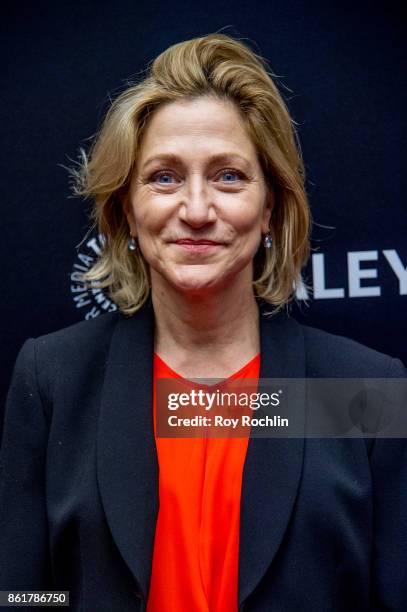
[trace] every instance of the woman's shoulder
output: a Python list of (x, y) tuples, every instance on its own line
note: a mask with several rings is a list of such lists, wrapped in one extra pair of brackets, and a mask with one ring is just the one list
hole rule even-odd
[(401, 361), (386, 354), (345, 336), (339, 335), (297, 322), (303, 333), (306, 357), (307, 376), (356, 378), (369, 377), (375, 378), (394, 377), (405, 377), (407, 373), (406, 369)]
[(66, 362), (72, 361), (77, 362), (86, 357), (90, 358), (96, 353), (102, 352), (109, 346), (112, 335), (118, 320), (123, 316), (118, 310), (110, 313), (105, 313), (94, 318), (77, 322), (49, 333), (33, 338), (38, 359), (45, 362), (59, 360), (62, 358)]
[(91, 380), (96, 381), (103, 376), (112, 336), (118, 320), (125, 315), (116, 311), (111, 313), (105, 313), (93, 319), (81, 321), (43, 335), (29, 338), (25, 341), (18, 354), (15, 363), (11, 384), (12, 388), (30, 389), (30, 395), (39, 390), (44, 401), (58, 395), (68, 397), (74, 387), (87, 386)]
[(260, 312), (264, 315), (262, 329), (265, 334), (276, 337), (275, 347), (286, 345), (287, 358), (293, 358), (288, 353), (296, 352), (298, 360), (305, 360), (305, 377), (336, 378), (368, 378), (407, 377), (407, 371), (400, 359), (395, 358), (350, 338), (332, 333), (310, 325), (298, 318), (292, 312), (290, 308), (283, 309), (273, 312), (268, 304), (260, 302)]

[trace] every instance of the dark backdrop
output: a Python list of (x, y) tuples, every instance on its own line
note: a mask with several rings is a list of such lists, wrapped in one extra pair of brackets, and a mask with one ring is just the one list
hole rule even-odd
[(96, 130), (110, 99), (124, 87), (126, 79), (137, 75), (157, 54), (175, 42), (219, 30), (247, 40), (255, 50), (265, 56), (279, 77), (280, 88), (298, 125), (307, 172), (307, 186), (315, 222), (312, 261), (305, 275), (314, 288), (315, 298), (294, 312), (305, 323), (353, 338), (407, 362), (407, 281), (405, 135), (406, 86), (405, 81), (406, 24), (401, 2), (289, 0), (224, 2), (107, 1), (75, 2), (17, 2), (3, 6), (1, 24), (3, 83), (1, 111), (3, 132), (1, 197), (2, 325), (0, 393), (4, 396), (18, 349), (26, 338), (46, 333), (115, 307), (101, 295), (85, 296), (75, 274), (89, 264), (97, 249), (96, 241), (81, 242), (88, 227), (89, 204), (70, 198), (68, 174), (63, 167), (76, 158), (78, 149)]

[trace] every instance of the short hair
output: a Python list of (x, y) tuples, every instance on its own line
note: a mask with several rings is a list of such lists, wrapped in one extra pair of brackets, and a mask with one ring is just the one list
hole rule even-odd
[(268, 190), (272, 193), (273, 205), (269, 229), (274, 243), (267, 249), (260, 245), (253, 262), (253, 290), (256, 297), (274, 305), (277, 311), (292, 299), (301, 277), (301, 270), (309, 256), (310, 212), (304, 183), (305, 173), (295, 124), (278, 89), (265, 59), (253, 51), (244, 43), (223, 33), (213, 33), (172, 45), (155, 58), (140, 81), (129, 85), (111, 104), (99, 132), (94, 139), (88, 155), (82, 150), (82, 160), (74, 171), (74, 193), (93, 199), (92, 220), (103, 240), (101, 256), (82, 277), (87, 286), (104, 288), (122, 312), (130, 315), (136, 312), (149, 297), (151, 286), (149, 267), (140, 250), (128, 250), (129, 228), (122, 202), (129, 189), (144, 131), (155, 111), (165, 103), (205, 96), (214, 96), (218, 99), (232, 101), (239, 112), (257, 152)]

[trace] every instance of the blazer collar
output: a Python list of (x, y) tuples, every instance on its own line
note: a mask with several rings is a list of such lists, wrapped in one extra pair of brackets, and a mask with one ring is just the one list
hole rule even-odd
[[(108, 355), (102, 395), (97, 444), (97, 474), (102, 503), (112, 535), (121, 554), (138, 583), (146, 602), (148, 594), (156, 523), (159, 505), (158, 490), (158, 464), (154, 437), (152, 404), (153, 384), (154, 318), (151, 299), (134, 315), (128, 318), (120, 313), (114, 330)], [(304, 443), (304, 439), (250, 438), (246, 458), (242, 482), (238, 593), (239, 606), (253, 592), (275, 557), (290, 519), (300, 479)], [(260, 316), (261, 357), (260, 378), (303, 378), (305, 374), (305, 359), (304, 342), (301, 327), (295, 320), (281, 312), (271, 317)], [(298, 414), (306, 415), (301, 398), (298, 404)], [(261, 303), (260, 312), (268, 309)]]

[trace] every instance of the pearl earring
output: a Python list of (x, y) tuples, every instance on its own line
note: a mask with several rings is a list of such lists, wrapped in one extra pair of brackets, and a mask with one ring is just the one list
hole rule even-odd
[(132, 236), (131, 235), (128, 241), (128, 249), (133, 252), (137, 250), (138, 248), (136, 239)]
[(266, 249), (267, 247), (267, 249), (271, 248), (273, 241), (272, 237), (269, 232), (264, 236), (264, 240), (263, 243)]

